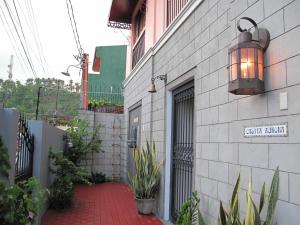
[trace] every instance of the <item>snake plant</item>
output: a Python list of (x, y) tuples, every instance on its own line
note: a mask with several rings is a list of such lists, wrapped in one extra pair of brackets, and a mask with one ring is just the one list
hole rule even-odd
[[(240, 217), (239, 200), (240, 180), (240, 176), (239, 176), (234, 189), (230, 203), (229, 213), (226, 211), (220, 202), (220, 210), (218, 222), (219, 225), (272, 225), (273, 216), (278, 198), (279, 190), (279, 169), (277, 168), (273, 176), (273, 177), (268, 196), (266, 196), (265, 183), (263, 185), (262, 190), (260, 196), (260, 200), (258, 208), (253, 200), (252, 195), (252, 178), (249, 179), (248, 190), (246, 196), (246, 216), (242, 222)], [(262, 219), (261, 216), (261, 212), (266, 204), (267, 210), (267, 214), (266, 218)]]
[[(257, 207), (253, 200), (252, 195), (252, 178), (249, 179), (248, 190), (246, 196), (246, 217), (242, 220), (240, 216), (240, 203), (239, 199), (240, 183), (240, 174), (237, 180), (234, 188), (230, 202), (228, 211), (225, 210), (221, 201), (220, 202), (218, 225), (272, 225), (273, 220), (273, 216), (278, 198), (279, 190), (279, 171), (278, 167), (274, 173), (268, 196), (267, 194), (266, 196), (265, 183), (263, 184), (261, 193), (260, 198), (259, 206)], [(196, 193), (193, 192), (192, 199), (187, 201), (181, 208), (177, 222), (177, 224), (182, 225), (206, 225), (203, 219), (203, 217), (198, 207), (200, 199)], [(261, 213), (264, 207), (267, 207), (267, 213), (266, 218), (262, 219), (261, 217)]]
[(146, 149), (142, 148), (143, 149), (133, 149), (133, 158), (135, 170), (135, 175), (129, 175), (129, 180), (134, 193), (137, 199), (153, 199), (158, 190), (159, 186), (160, 178), (160, 170), (162, 163), (157, 163), (156, 158), (156, 149), (154, 143), (150, 145), (148, 141), (147, 142)]

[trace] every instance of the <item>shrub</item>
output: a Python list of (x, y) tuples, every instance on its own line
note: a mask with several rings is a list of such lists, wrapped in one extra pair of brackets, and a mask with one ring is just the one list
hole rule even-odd
[[(48, 190), (42, 187), (38, 180), (33, 177), (25, 181), (22, 181), (18, 183), (13, 185), (9, 185), (5, 183), (0, 180), (0, 224), (11, 225), (24, 225), (33, 224), (39, 209), (43, 204), (47, 198)], [(7, 178), (8, 174), (8, 171), (10, 167), (8, 154), (6, 149), (3, 144), (1, 137), (0, 138), (0, 158), (1, 162), (0, 167), (0, 175)]]
[(101, 173), (96, 173), (92, 172), (89, 180), (91, 181), (89, 182), (96, 184), (100, 183), (104, 183), (106, 180), (106, 176), (105, 174), (100, 172)]
[(50, 195), (49, 200), (50, 204), (50, 208), (60, 211), (65, 209), (71, 206), (73, 202), (74, 193), (74, 189), (72, 181), (67, 177), (66, 176), (64, 177), (60, 177), (54, 181), (50, 188)]
[(80, 165), (79, 164), (82, 159), (87, 153), (94, 152), (100, 152), (101, 142), (102, 142), (99, 138), (99, 133), (100, 127), (98, 126), (90, 132), (88, 129), (89, 129), (89, 124), (85, 120), (75, 119), (70, 122), (70, 127), (67, 131), (67, 133), (73, 146), (69, 148), (64, 153), (65, 156), (76, 165)]
[(0, 163), (1, 161), (0, 166), (0, 176), (4, 177), (8, 177), (8, 171), (10, 168), (9, 156), (8, 155), (7, 149), (4, 145), (1, 137), (0, 135)]
[(74, 194), (74, 182), (80, 182), (89, 184), (87, 173), (81, 168), (77, 166), (71, 161), (64, 156), (63, 152), (53, 152), (51, 149), (49, 153), (49, 157), (53, 162), (53, 166), (49, 168), (51, 172), (57, 176), (56, 179), (50, 188), (50, 208), (60, 211), (69, 207), (72, 205)]

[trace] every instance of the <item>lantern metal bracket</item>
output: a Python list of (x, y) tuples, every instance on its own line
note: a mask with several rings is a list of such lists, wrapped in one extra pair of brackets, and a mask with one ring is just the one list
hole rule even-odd
[(167, 75), (165, 74), (161, 75), (159, 75), (151, 79), (152, 83), (153, 82), (157, 79), (164, 81), (166, 84), (167, 80)]
[(254, 31), (252, 34), (252, 40), (258, 42), (261, 47), (262, 47), (264, 51), (268, 48), (270, 41), (270, 35), (268, 30), (264, 28), (258, 28), (257, 23), (252, 19), (248, 17), (242, 17), (238, 20), (237, 25), (237, 27), (240, 32), (250, 32), (250, 29), (242, 29), (240, 25), (240, 21), (243, 20), (249, 21), (253, 26), (255, 30)]

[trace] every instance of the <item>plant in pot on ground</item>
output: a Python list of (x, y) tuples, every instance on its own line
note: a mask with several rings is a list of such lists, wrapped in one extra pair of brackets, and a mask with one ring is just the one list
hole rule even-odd
[(135, 174), (133, 175), (129, 175), (129, 181), (135, 195), (136, 200), (139, 212), (143, 214), (148, 214), (152, 213), (155, 200), (155, 196), (158, 191), (160, 180), (160, 169), (163, 162), (157, 163), (155, 144), (149, 144), (147, 140), (146, 149), (142, 148), (141, 150), (137, 149), (133, 149), (133, 158), (134, 162)]
[[(252, 195), (252, 178), (250, 178), (248, 186), (248, 190), (246, 196), (246, 212), (244, 220), (240, 217), (240, 203), (239, 199), (240, 183), (240, 176), (239, 176), (235, 185), (231, 199), (229, 203), (229, 209), (227, 210), (224, 208), (222, 203), (220, 200), (219, 216), (218, 221), (218, 225), (273, 225), (273, 216), (277, 202), (278, 198), (279, 190), (279, 169), (277, 168), (274, 174), (268, 194), (266, 192), (264, 183), (261, 191), (259, 205), (257, 206), (254, 201)], [(189, 200), (182, 206), (177, 220), (177, 224), (182, 225), (207, 225), (204, 221), (203, 217), (198, 207), (200, 199), (196, 193), (193, 193), (191, 200)], [(262, 214), (262, 210), (266, 207), (267, 212), (265, 218), (261, 218)]]

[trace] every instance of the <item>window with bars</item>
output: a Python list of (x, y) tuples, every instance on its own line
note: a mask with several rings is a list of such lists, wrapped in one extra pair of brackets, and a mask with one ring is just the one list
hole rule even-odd
[(169, 26), (180, 13), (184, 7), (190, 0), (167, 0), (167, 26)]
[(134, 43), (132, 51), (132, 68), (134, 68), (134, 67), (142, 57), (144, 55), (145, 51), (145, 33), (146, 13), (146, 0), (144, 0), (140, 8), (137, 12), (134, 18), (133, 29), (133, 43)]

